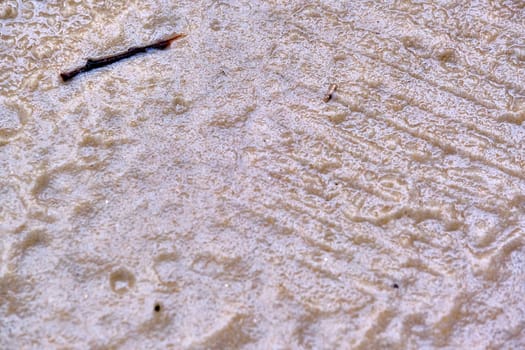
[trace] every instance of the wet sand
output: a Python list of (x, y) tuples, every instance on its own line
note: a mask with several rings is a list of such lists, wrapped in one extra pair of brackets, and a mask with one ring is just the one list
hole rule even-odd
[[(0, 2), (0, 349), (516, 349), (525, 347), (525, 171), (525, 87), (525, 7), (518, 1), (294, 1), (289, 3), (274, 1), (6, 1)], [(175, 33), (188, 34), (166, 50), (145, 53), (78, 76), (64, 84), (59, 74), (83, 65), (87, 58), (101, 57), (168, 38)], [(338, 85), (330, 99), (324, 99), (332, 83)]]

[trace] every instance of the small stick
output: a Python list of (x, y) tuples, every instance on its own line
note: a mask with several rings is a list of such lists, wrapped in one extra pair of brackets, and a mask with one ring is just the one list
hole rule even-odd
[(151, 49), (163, 50), (169, 47), (172, 42), (187, 35), (183, 33), (179, 33), (166, 40), (160, 41), (156, 43), (145, 46), (137, 47), (133, 47), (129, 49), (125, 52), (110, 56), (105, 57), (98, 59), (88, 59), (85, 65), (69, 72), (65, 72), (60, 74), (61, 77), (64, 82), (68, 81), (72, 79), (77, 75), (81, 73), (106, 66), (121, 60), (127, 58), (131, 57), (139, 53), (144, 53)]
[(323, 100), (325, 103), (329, 102), (332, 98), (333, 94), (336, 90), (338, 86), (334, 83), (333, 83), (331, 84), (330, 85), (328, 91), (325, 95), (323, 99)]

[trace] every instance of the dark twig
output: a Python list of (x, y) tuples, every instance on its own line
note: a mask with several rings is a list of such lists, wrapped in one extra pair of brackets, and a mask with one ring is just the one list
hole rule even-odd
[(88, 59), (86, 64), (82, 67), (76, 69), (69, 72), (65, 72), (60, 74), (61, 77), (64, 82), (73, 79), (77, 75), (81, 73), (106, 66), (121, 60), (127, 58), (131, 57), (139, 53), (143, 53), (151, 49), (155, 49), (162, 50), (168, 48), (172, 42), (178, 39), (186, 36), (186, 34), (180, 33), (182, 34), (177, 34), (170, 38), (156, 43), (145, 46), (138, 47), (134, 47), (129, 49), (125, 52), (110, 56), (105, 57), (98, 59)]

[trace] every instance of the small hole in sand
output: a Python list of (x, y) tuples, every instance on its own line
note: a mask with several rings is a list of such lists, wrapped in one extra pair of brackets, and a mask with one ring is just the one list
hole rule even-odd
[(135, 277), (133, 273), (128, 270), (124, 268), (120, 268), (110, 273), (110, 285), (112, 290), (117, 293), (122, 294), (129, 291), (134, 287), (135, 281)]

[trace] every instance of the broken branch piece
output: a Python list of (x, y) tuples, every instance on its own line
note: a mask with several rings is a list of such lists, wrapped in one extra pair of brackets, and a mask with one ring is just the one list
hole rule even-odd
[(134, 47), (129, 49), (125, 52), (114, 55), (109, 56), (98, 59), (88, 59), (86, 64), (82, 67), (76, 69), (69, 72), (65, 72), (60, 74), (61, 77), (64, 82), (73, 79), (77, 75), (81, 73), (106, 66), (121, 60), (127, 58), (131, 57), (139, 53), (144, 53), (151, 49), (155, 49), (162, 50), (168, 48), (172, 42), (187, 35), (183, 33), (179, 33), (166, 40), (160, 41), (156, 43), (145, 46), (138, 47)]
[(334, 92), (335, 92), (338, 86), (336, 86), (338, 85), (333, 83), (331, 84), (330, 85), (327, 94), (326, 93), (323, 99), (323, 101), (326, 103), (330, 101)]

